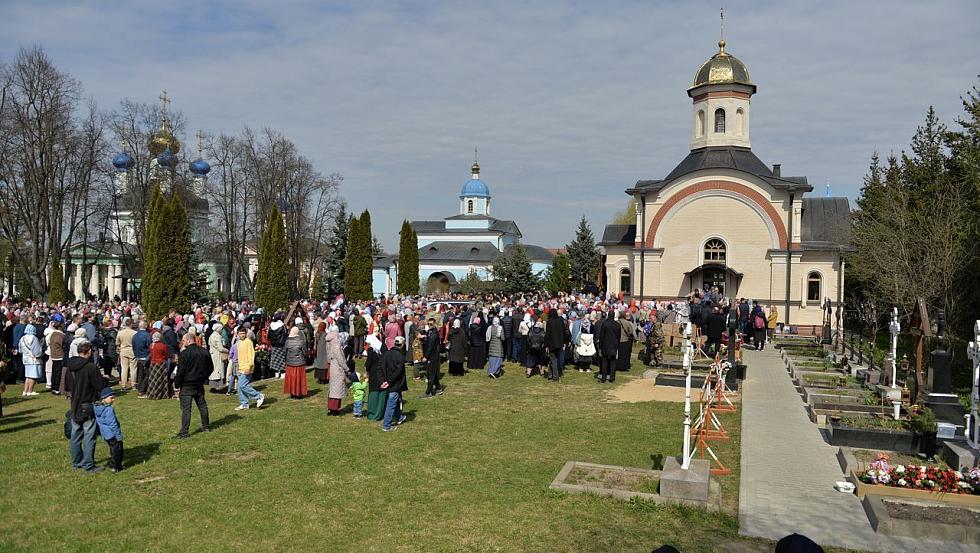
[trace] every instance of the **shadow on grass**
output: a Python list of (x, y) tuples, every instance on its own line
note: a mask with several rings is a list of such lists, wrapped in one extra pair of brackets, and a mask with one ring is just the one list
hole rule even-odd
[(309, 389), (306, 397), (310, 398), (315, 396), (323, 392), (323, 389)]
[(145, 444), (132, 448), (127, 448), (125, 451), (125, 460), (127, 464), (132, 465), (144, 463), (158, 453), (162, 443), (156, 442), (154, 443)]
[(23, 430), (49, 425), (54, 423), (56, 421), (49, 419), (39, 420), (32, 422), (16, 426), (0, 429), (0, 434), (4, 434), (17, 432)]
[(662, 470), (664, 465), (665, 455), (661, 453), (655, 453), (650, 456), (652, 463), (652, 470)]
[(0, 425), (4, 425), (27, 420), (35, 419), (37, 417), (31, 416), (27, 416), (19, 414), (12, 416), (7, 416), (0, 418)]
[(241, 419), (242, 417), (236, 414), (227, 414), (221, 418), (211, 422), (209, 427), (213, 430), (229, 425)]
[(7, 413), (4, 417), (0, 417), (0, 422), (2, 422), (15, 417), (19, 417), (37, 412), (46, 410), (46, 408), (35, 408), (33, 409), (29, 409), (22, 411), (18, 411), (15, 413)]

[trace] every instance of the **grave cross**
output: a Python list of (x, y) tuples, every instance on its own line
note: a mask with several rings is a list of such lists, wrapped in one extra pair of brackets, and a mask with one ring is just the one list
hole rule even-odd
[(891, 381), (891, 388), (897, 388), (897, 341), (901, 326), (898, 319), (898, 307), (893, 307), (889, 329), (891, 337), (889, 358), (892, 370)]
[(980, 320), (977, 320), (974, 329), (975, 339), (969, 343), (968, 352), (968, 356), (971, 360), (973, 365), (973, 371), (970, 418), (971, 422), (972, 436), (968, 435), (967, 438), (973, 448), (980, 448), (980, 419), (980, 414), (978, 414), (978, 404), (980, 404)]
[(693, 353), (693, 346), (691, 343), (692, 325), (689, 321), (684, 327), (683, 333), (684, 339), (684, 347), (683, 366), (686, 374), (685, 383), (684, 431), (683, 440), (683, 444), (682, 469), (687, 470), (690, 466), (691, 457), (690, 442), (691, 412), (691, 368)]

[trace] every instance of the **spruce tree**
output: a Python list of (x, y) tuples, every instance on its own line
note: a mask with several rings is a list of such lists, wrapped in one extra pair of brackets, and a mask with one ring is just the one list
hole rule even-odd
[(282, 215), (277, 206), (273, 206), (260, 244), (259, 270), (256, 292), (256, 302), (258, 306), (263, 308), (269, 313), (288, 307), (290, 300), (290, 270), (285, 237), (284, 221)]
[(165, 295), (163, 288), (167, 280), (161, 273), (162, 254), (160, 240), (166, 219), (167, 204), (158, 182), (157, 182), (152, 188), (146, 223), (142, 254), (143, 266), (141, 289), (141, 303), (144, 309), (151, 318), (158, 319), (165, 314), (165, 309), (160, 302)]
[(599, 254), (590, 226), (583, 215), (576, 231), (575, 239), (566, 246), (567, 255), (570, 271), (570, 278), (572, 286), (578, 290), (582, 290), (590, 283), (594, 282), (598, 270)]
[(350, 300), (354, 300), (355, 294), (359, 293), (357, 289), (357, 257), (356, 250), (360, 241), (361, 231), (360, 218), (356, 217), (351, 217), (349, 224), (349, 229), (346, 247), (344, 282), (344, 292), (346, 297)]
[(494, 260), (492, 266), (495, 281), (500, 283), (500, 287), (504, 292), (513, 293), (531, 292), (540, 288), (538, 280), (532, 272), (531, 261), (522, 245), (516, 244), (509, 247)]
[(331, 237), (328, 242), (328, 251), (325, 256), (323, 266), (323, 297), (332, 300), (335, 296), (344, 292), (346, 259), (347, 251), (348, 237), (351, 219), (345, 202), (341, 202), (333, 227)]
[(544, 284), (547, 290), (552, 293), (565, 292), (569, 291), (570, 277), (570, 272), (569, 257), (564, 253), (559, 253), (554, 258), (551, 265), (546, 272)]
[(352, 228), (351, 239), (348, 244), (350, 262), (347, 267), (349, 277), (346, 288), (348, 294), (352, 300), (367, 300), (373, 297), (373, 284), (372, 280), (373, 258), (371, 220), (369, 210), (364, 210), (357, 222), (356, 227), (357, 233), (352, 232), (355, 227), (352, 221)]
[(48, 304), (66, 303), (71, 300), (71, 294), (66, 284), (64, 277), (63, 270), (57, 255), (53, 253), (51, 263), (51, 275), (49, 283)]
[(420, 272), (419, 265), (420, 265), (417, 234), (414, 228), (409, 225), (409, 231), (411, 236), (410, 241), (409, 255), (411, 260), (408, 267), (411, 272), (407, 279), (408, 291), (409, 294), (418, 294), (420, 289)]

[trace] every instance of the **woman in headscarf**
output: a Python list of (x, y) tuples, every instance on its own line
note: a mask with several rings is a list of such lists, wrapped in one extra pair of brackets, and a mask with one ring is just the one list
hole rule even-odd
[(222, 386), (225, 373), (225, 364), (227, 357), (228, 350), (225, 346), (221, 323), (215, 322), (212, 326), (210, 336), (207, 341), (213, 367), (213, 369), (209, 376), (209, 382), (212, 392), (217, 392)]
[(287, 332), (284, 324), (281, 319), (281, 315), (277, 314), (269, 326), (267, 336), (270, 346), (270, 355), (269, 368), (277, 378), (283, 378), (283, 372), (285, 367), (286, 361), (285, 343), (287, 338)]
[(151, 336), (151, 342), (146, 396), (150, 399), (158, 400), (163, 399), (167, 396), (167, 374), (168, 348), (161, 340), (163, 335), (158, 331), (154, 331)]
[(315, 380), (319, 384), (323, 384), (327, 383), (328, 373), (327, 364), (326, 326), (325, 322), (320, 322), (317, 327), (315, 342), (315, 356), (313, 364)]
[(381, 359), (381, 342), (374, 334), (367, 334), (365, 340), (364, 352), (365, 356), (365, 371), (368, 376), (368, 420), (382, 421), (387, 401), (388, 391), (380, 388), (385, 379)]
[(463, 376), (465, 372), (464, 369), (464, 363), (466, 355), (466, 336), (461, 327), (461, 319), (455, 317), (452, 322), (452, 326), (448, 334), (448, 354), (449, 374), (452, 376)]
[(33, 324), (28, 324), (25, 329), (25, 334), (21, 337), (18, 347), (19, 352), (23, 361), (25, 374), (25, 383), (22, 395), (30, 397), (39, 395), (33, 389), (36, 381), (42, 379), (42, 369), (41, 358), (43, 354), (43, 349), (40, 341), (36, 336), (36, 328)]
[(488, 367), (488, 377), (496, 379), (500, 376), (503, 354), (504, 334), (499, 317), (494, 317), (492, 325), (487, 329), (486, 336), (488, 347), (489, 362)]
[(469, 333), (468, 368), (482, 370), (486, 363), (486, 340), (485, 329), (481, 322), (480, 317), (474, 316), (469, 326)]
[(338, 331), (336, 326), (331, 326), (326, 336), (327, 360), (329, 368), (328, 409), (328, 415), (335, 416), (340, 416), (342, 399), (347, 395), (348, 389), (346, 381), (348, 369), (347, 363), (343, 353)]
[(286, 374), (284, 384), (284, 393), (295, 399), (304, 398), (308, 392), (306, 374), (306, 341), (302, 334), (300, 326), (296, 325), (289, 329), (289, 336), (285, 343), (285, 368)]

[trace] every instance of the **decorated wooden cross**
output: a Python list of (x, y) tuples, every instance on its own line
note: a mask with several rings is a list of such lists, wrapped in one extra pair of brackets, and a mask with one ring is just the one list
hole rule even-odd
[(889, 329), (891, 337), (890, 345), (889, 360), (891, 367), (891, 388), (897, 388), (897, 345), (898, 337), (901, 327), (898, 317), (898, 307), (893, 307)]

